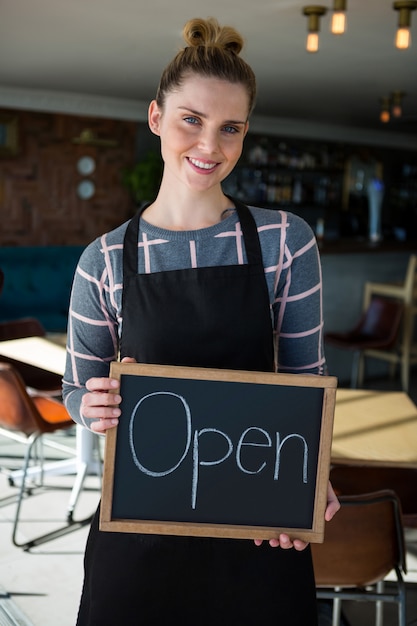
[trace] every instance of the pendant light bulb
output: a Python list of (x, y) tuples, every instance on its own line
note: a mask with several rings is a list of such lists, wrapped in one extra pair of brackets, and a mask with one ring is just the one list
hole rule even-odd
[(402, 114), (402, 109), (400, 105), (394, 105), (392, 108), (392, 113), (393, 117), (398, 118), (400, 118)]
[(393, 3), (394, 10), (398, 11), (398, 27), (395, 39), (395, 46), (399, 49), (406, 49), (410, 47), (411, 43), (411, 36), (410, 32), (411, 20), (411, 12), (417, 9), (417, 0), (401, 0)]
[(344, 33), (346, 29), (346, 0), (334, 0), (333, 11), (331, 23), (331, 32), (334, 34), (339, 35)]
[(379, 101), (381, 102), (380, 117), (379, 115), (380, 122), (384, 123), (388, 123), (390, 120), (390, 98), (388, 97), (384, 97)]
[(400, 118), (402, 115), (402, 101), (404, 96), (406, 95), (405, 92), (400, 91), (396, 91), (391, 94), (391, 101), (392, 105), (391, 108), (391, 112), (392, 116), (396, 118)]
[(317, 5), (310, 5), (303, 8), (303, 14), (308, 17), (308, 33), (306, 45), (306, 50), (311, 53), (317, 52), (319, 48), (319, 34), (320, 25), (319, 18), (327, 12), (327, 8), (323, 6)]
[(407, 49), (410, 47), (411, 43), (411, 37), (409, 28), (399, 28), (396, 33), (395, 42), (395, 46), (399, 49)]
[(380, 121), (383, 123), (388, 123), (390, 119), (390, 116), (389, 111), (383, 110), (382, 110), (380, 114)]
[(306, 45), (306, 50), (311, 53), (317, 52), (319, 48), (319, 38), (318, 33), (308, 33)]

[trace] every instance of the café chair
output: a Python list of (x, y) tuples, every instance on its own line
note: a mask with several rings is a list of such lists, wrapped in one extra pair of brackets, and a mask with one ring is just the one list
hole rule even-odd
[(45, 336), (46, 332), (40, 321), (35, 318), (29, 317), (23, 318), (0, 322), (0, 341), (10, 340), (34, 336)]
[(417, 468), (408, 467), (368, 465), (364, 463), (346, 464), (333, 461), (330, 473), (330, 480), (337, 495), (355, 495), (385, 489), (393, 490), (397, 495), (401, 504), (403, 527), (408, 528), (417, 528)]
[(375, 296), (370, 301), (368, 306), (353, 329), (343, 332), (327, 332), (324, 336), (325, 343), (340, 349), (348, 350), (353, 352), (353, 356), (351, 376), (351, 387), (356, 388), (363, 384), (363, 364), (360, 358), (364, 352), (371, 349), (376, 352), (393, 349), (398, 343), (404, 307), (402, 302), (390, 298)]
[(417, 255), (410, 255), (404, 282), (400, 284), (369, 282), (365, 283), (364, 294), (364, 308), (368, 306), (372, 297), (376, 295), (395, 298), (404, 303), (404, 316), (401, 340), (397, 349), (387, 348), (376, 350), (370, 347), (363, 351), (362, 358), (369, 357), (380, 359), (390, 362), (394, 368), (398, 363), (401, 367), (401, 379), (403, 391), (408, 392), (410, 367), (412, 365), (417, 364), (417, 344), (415, 340), (415, 319), (417, 315)]
[[(406, 572), (404, 532), (401, 520), (401, 505), (397, 496), (392, 490), (382, 490), (360, 495), (340, 496), (341, 508), (331, 521), (326, 524), (324, 543), (311, 545), (316, 584), (316, 593), (318, 600), (333, 600), (332, 626), (339, 626), (343, 600), (375, 602), (375, 626), (383, 626), (383, 608), (385, 603), (396, 603), (398, 607), (398, 626), (406, 626), (406, 594), (403, 576)], [(396, 575), (395, 588), (389, 592), (385, 590), (384, 580), (393, 569)]]
[[(54, 446), (43, 436), (74, 427), (74, 423), (63, 404), (52, 398), (41, 395), (30, 395), (22, 378), (12, 365), (7, 363), (0, 363), (0, 435), (25, 445), (26, 449), (23, 461), (16, 507), (12, 532), (12, 540), (15, 546), (27, 549), (63, 534), (67, 531), (68, 524), (62, 529), (20, 544), (17, 539), (17, 534), (23, 500), (25, 495), (30, 495), (35, 487), (42, 487), (44, 483), (42, 468), (42, 444)], [(38, 481), (34, 484), (30, 475), (30, 469), (35, 462), (40, 469)], [(14, 485), (13, 475), (17, 472), (10, 472), (9, 484)], [(68, 448), (68, 453), (75, 454), (74, 450)]]

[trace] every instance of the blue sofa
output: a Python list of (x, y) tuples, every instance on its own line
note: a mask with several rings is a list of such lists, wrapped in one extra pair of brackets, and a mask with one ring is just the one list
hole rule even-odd
[(34, 317), (39, 320), (47, 332), (65, 332), (67, 327), (67, 321), (70, 293), (75, 269), (84, 246), (42, 246), (37, 247), (0, 247), (0, 267), (4, 274), (4, 284), (0, 299), (0, 321), (8, 321), (26, 317)]

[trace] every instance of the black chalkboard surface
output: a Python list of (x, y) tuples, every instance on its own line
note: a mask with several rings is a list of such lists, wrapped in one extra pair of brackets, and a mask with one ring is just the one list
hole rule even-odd
[(111, 531), (270, 539), (282, 532), (309, 541), (322, 542), (324, 535), (324, 512), (326, 507), (332, 430), (337, 380), (333, 377), (295, 375), (121, 363), (112, 363), (111, 376), (121, 379), (122, 413), (117, 429), (107, 430), (100, 529)]

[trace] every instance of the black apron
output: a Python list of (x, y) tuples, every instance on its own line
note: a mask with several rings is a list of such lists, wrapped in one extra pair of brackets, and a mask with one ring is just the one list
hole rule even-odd
[[(90, 531), (85, 556), (85, 578), (77, 626), (313, 626), (317, 625), (314, 579), (310, 550), (300, 551), (271, 548), (266, 541), (259, 548), (250, 540), (219, 539), (99, 532), (97, 512)], [(249, 264), (168, 271), (149, 274), (138, 274), (138, 258), (139, 214), (131, 220), (125, 235), (123, 267), (123, 322), (120, 355), (134, 357), (138, 362), (264, 371), (273, 370), (273, 337), (269, 299), (256, 225), (248, 208), (234, 200), (242, 229)]]

